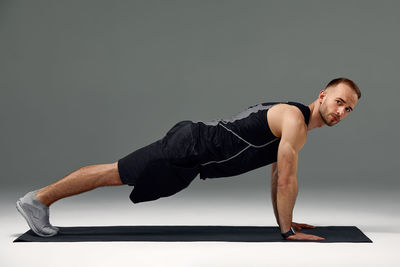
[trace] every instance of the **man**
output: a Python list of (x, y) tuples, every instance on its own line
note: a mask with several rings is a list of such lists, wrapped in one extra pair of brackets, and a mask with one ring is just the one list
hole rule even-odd
[(49, 206), (59, 199), (91, 190), (102, 186), (129, 185), (134, 187), (129, 198), (135, 203), (152, 200), (173, 195), (187, 187), (199, 173), (201, 179), (234, 176), (272, 163), (271, 195), (275, 216), (283, 238), (287, 240), (324, 240), (324, 238), (299, 232), (303, 228), (315, 228), (315, 226), (292, 222), (292, 214), (298, 191), (297, 178), (298, 153), (305, 143), (308, 131), (325, 125), (334, 126), (352, 112), (361, 95), (359, 88), (354, 82), (346, 78), (337, 78), (328, 83), (324, 90), (321, 90), (316, 100), (307, 106), (296, 102), (278, 102), (264, 103), (252, 106), (230, 119), (215, 120), (210, 122), (194, 121), (182, 121), (173, 126), (162, 139), (135, 151), (114, 163), (94, 165), (83, 167), (50, 185), (28, 193), (17, 201), (17, 208), (33, 231), (40, 236), (46, 237), (56, 235), (59, 229), (49, 223)]

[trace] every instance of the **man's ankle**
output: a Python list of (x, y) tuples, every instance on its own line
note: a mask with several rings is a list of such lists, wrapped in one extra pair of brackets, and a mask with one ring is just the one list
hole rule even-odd
[(45, 195), (41, 189), (40, 189), (36, 191), (36, 195), (35, 196), (37, 201), (44, 205), (48, 207), (51, 205), (51, 201), (50, 203), (46, 198)]

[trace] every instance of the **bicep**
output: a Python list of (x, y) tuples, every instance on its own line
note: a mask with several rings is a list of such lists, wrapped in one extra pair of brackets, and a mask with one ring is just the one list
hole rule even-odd
[(294, 118), (286, 120), (282, 125), (282, 134), (280, 143), (278, 148), (277, 163), (278, 173), (278, 177), (280, 177), (282, 182), (287, 182), (291, 179), (296, 178), (297, 173), (298, 153), (305, 143), (307, 130), (302, 123), (298, 120)]
[(281, 140), (281, 141), (278, 148), (277, 165), (277, 171), (278, 177), (280, 177), (282, 182), (287, 182), (287, 181), (296, 177), (297, 171), (298, 153), (291, 143), (284, 140)]

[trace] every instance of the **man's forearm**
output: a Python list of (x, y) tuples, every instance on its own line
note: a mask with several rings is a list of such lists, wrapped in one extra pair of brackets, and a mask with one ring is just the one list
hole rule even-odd
[(277, 206), (277, 182), (278, 178), (276, 174), (277, 173), (272, 172), (271, 179), (271, 198), (274, 212), (276, 220), (278, 225), (280, 225), (279, 218), (279, 216)]
[(279, 225), (282, 232), (286, 232), (289, 231), (292, 223), (292, 214), (296, 199), (298, 191), (297, 179), (292, 179), (289, 183), (282, 185), (277, 185), (277, 194), (276, 201), (277, 211), (279, 215)]

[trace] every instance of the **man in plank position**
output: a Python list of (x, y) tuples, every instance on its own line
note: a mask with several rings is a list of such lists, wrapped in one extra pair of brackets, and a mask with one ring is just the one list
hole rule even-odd
[(308, 131), (325, 125), (333, 126), (346, 117), (354, 108), (361, 96), (358, 86), (348, 78), (338, 78), (329, 82), (325, 88), (321, 90), (316, 100), (307, 106), (297, 102), (271, 102), (254, 105), (229, 119), (220, 119), (207, 122), (184, 120), (174, 125), (163, 138), (137, 150), (113, 163), (85, 166), (50, 185), (28, 193), (17, 201), (17, 209), (23, 216), (32, 230), (39, 236), (48, 237), (58, 234), (58, 228), (49, 223), (49, 206), (57, 200), (91, 190), (103, 186), (128, 185), (133, 187), (130, 197), (133, 203), (153, 200), (175, 194), (188, 186), (199, 173), (201, 179), (234, 176), (272, 163), (271, 195), (275, 216), (283, 238), (287, 240), (324, 240), (324, 238), (299, 232), (303, 228), (315, 228), (315, 226), (292, 222), (292, 214), (298, 192), (297, 173), (298, 153), (305, 143)]

